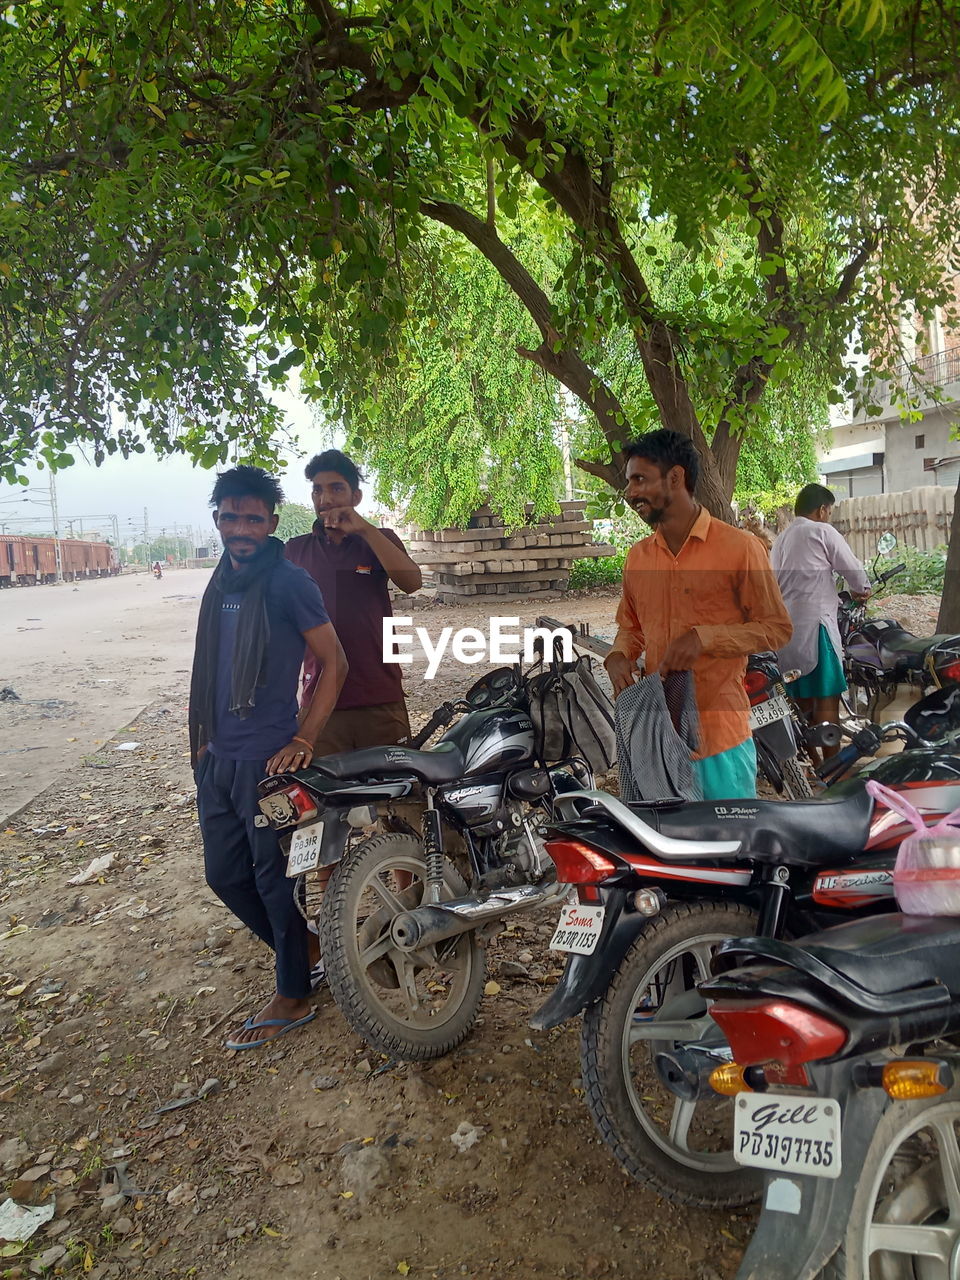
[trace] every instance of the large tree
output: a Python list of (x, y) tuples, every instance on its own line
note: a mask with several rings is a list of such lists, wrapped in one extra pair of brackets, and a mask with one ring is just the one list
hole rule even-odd
[[(610, 457), (580, 465), (613, 481), (631, 417), (590, 356), (615, 328), (628, 329), (661, 422), (690, 435), (706, 456), (701, 496), (716, 513), (726, 512), (745, 430), (769, 384), (788, 382), (811, 349), (839, 375), (855, 314), (874, 353), (890, 338), (890, 309), (906, 295), (923, 311), (944, 301), (936, 265), (956, 242), (958, 84), (956, 8), (936, 0), (671, 0), (630, 0), (615, 7), (599, 0), (399, 0), (388, 7), (362, 0), (343, 10), (328, 0), (149, 0), (120, 9), (95, 0), (23, 0), (0, 11), (9, 28), (0, 43), (0, 349), (7, 477), (30, 454), (61, 464), (78, 435), (103, 451), (174, 447), (212, 464), (235, 442), (246, 454), (266, 453), (280, 417), (265, 391), (318, 349), (332, 310), (358, 361), (389, 348), (412, 295), (402, 262), (430, 222), (446, 225), (495, 267), (529, 314), (538, 339), (522, 355), (577, 396), (601, 427)], [(702, 302), (678, 313), (651, 284), (665, 229), (701, 263), (694, 292)], [(521, 218), (532, 204), (561, 271), (549, 293), (500, 232), (500, 220)], [(751, 241), (736, 280), (736, 307), (717, 313), (719, 237)], [(714, 379), (690, 379), (691, 367), (711, 362)]]
[[(406, 313), (386, 350), (359, 360), (336, 311), (328, 312), (328, 327), (303, 370), (304, 387), (345, 422), (348, 450), (375, 467), (380, 498), (406, 507), (413, 521), (430, 528), (463, 523), (482, 501), (491, 501), (510, 522), (522, 519), (526, 501), (543, 510), (554, 502), (559, 484), (561, 423), (574, 454), (604, 470), (611, 451), (597, 420), (525, 357), (536, 338), (532, 318), (489, 262), (442, 228), (430, 231), (406, 252), (401, 262), (409, 285)], [(827, 425), (829, 373), (819, 351), (807, 349), (787, 380), (769, 387), (751, 413), (739, 458), (735, 498), (763, 495), (765, 502), (816, 477), (815, 442)], [(659, 255), (648, 264), (648, 279), (658, 302), (681, 320), (696, 315), (701, 326), (723, 327), (744, 308), (738, 292), (750, 246), (718, 234), (710, 263), (714, 284), (704, 300), (701, 255), (677, 244), (663, 224), (648, 229), (648, 243)], [(621, 324), (584, 349), (586, 359), (616, 396), (634, 432), (653, 429), (660, 421), (631, 329)], [(535, 207), (513, 223), (501, 218), (500, 236), (551, 298), (564, 292)], [(723, 378), (714, 349), (689, 354), (685, 376), (700, 403)], [(609, 509), (616, 498), (604, 481), (580, 474), (577, 487), (594, 491), (597, 509)]]

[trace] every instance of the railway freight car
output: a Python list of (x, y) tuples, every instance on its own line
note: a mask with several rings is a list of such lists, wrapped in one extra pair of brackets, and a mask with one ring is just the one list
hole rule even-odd
[[(16, 535), (0, 535), (0, 587), (35, 585), (56, 582), (56, 547), (54, 538)], [(107, 543), (61, 538), (61, 560), (64, 580), (69, 581), (86, 578), (105, 577), (119, 572), (120, 565), (116, 550)]]

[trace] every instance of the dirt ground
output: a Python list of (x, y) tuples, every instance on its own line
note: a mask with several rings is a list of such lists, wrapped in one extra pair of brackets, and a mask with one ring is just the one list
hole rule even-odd
[[(162, 583), (132, 579), (3, 593), (1, 684), (15, 687), (22, 701), (0, 703), (0, 751), (42, 746), (36, 753), (6, 755), (5, 804), (31, 790), (35, 797), (0, 833), (0, 1157), (6, 1193), (21, 1204), (54, 1205), (55, 1215), (18, 1254), (0, 1244), (5, 1277), (30, 1275), (255, 1277), (272, 1270), (293, 1278), (383, 1280), (387, 1277), (657, 1276), (670, 1280), (717, 1280), (732, 1274), (750, 1219), (678, 1209), (626, 1180), (600, 1143), (581, 1101), (576, 1026), (537, 1036), (525, 1024), (557, 979), (559, 963), (546, 949), (552, 919), (521, 918), (489, 949), (488, 974), (500, 990), (485, 998), (480, 1024), (458, 1052), (430, 1066), (388, 1064), (348, 1031), (326, 992), (318, 998), (319, 1019), (266, 1051), (238, 1055), (222, 1048), (223, 1035), (257, 1007), (271, 987), (270, 959), (205, 888), (184, 732), (189, 656), (202, 575), (170, 573)], [(414, 724), (482, 672), (446, 663), (434, 682), (423, 681), (421, 659), (407, 681)], [(617, 593), (524, 604), (514, 612), (530, 622), (541, 612), (586, 619), (609, 635)], [(415, 625), (486, 625), (485, 611), (417, 604)], [(464, 1120), (481, 1132), (476, 1144), (461, 1154), (449, 1138)], [(113, 856), (109, 866), (82, 886), (68, 884), (92, 859)], [(171, 1111), (157, 1109), (195, 1096), (213, 1079), (203, 1099)], [(150, 704), (125, 721), (123, 698)], [(67, 707), (43, 705), (50, 692)]]
[[(385, 1280), (389, 1277), (657, 1277), (666, 1280), (727, 1280), (751, 1230), (751, 1215), (679, 1209), (625, 1178), (598, 1139), (582, 1101), (575, 1024), (541, 1036), (525, 1025), (559, 976), (558, 960), (547, 949), (551, 918), (520, 918), (488, 950), (489, 989), (476, 1030), (458, 1051), (430, 1066), (399, 1066), (373, 1054), (344, 1024), (327, 992), (319, 996), (317, 1021), (263, 1051), (232, 1053), (221, 1042), (272, 989), (271, 958), (209, 893), (203, 879), (185, 733), (187, 678), (196, 607), (205, 576), (169, 573), (161, 584), (133, 579), (4, 593), (0, 606), (1, 684), (15, 686), (22, 702), (0, 702), (0, 752), (17, 767), (1, 777), (0, 812), (34, 797), (0, 832), (0, 1165), (5, 1193), (22, 1205), (53, 1206), (53, 1216), (22, 1249), (0, 1243), (0, 1276), (231, 1277), (247, 1280), (272, 1271), (295, 1280)], [(447, 663), (429, 684), (420, 659), (407, 679), (413, 724), (483, 671)], [(597, 634), (610, 634), (617, 592), (603, 591), (516, 608), (525, 621), (540, 613), (589, 620)], [(485, 625), (485, 611), (417, 604), (416, 625)], [(479, 1131), (477, 1143), (461, 1153), (449, 1139), (463, 1121)], [(85, 884), (69, 884), (95, 857), (109, 862)], [(55, 637), (26, 630), (30, 623), (52, 627)], [(46, 716), (51, 691), (65, 706)]]

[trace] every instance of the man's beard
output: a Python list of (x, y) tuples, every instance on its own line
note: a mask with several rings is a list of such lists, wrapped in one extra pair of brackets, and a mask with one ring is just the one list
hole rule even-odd
[(638, 505), (634, 508), (637, 514), (651, 527), (656, 527), (663, 519), (666, 512), (666, 507), (654, 507), (644, 503)]

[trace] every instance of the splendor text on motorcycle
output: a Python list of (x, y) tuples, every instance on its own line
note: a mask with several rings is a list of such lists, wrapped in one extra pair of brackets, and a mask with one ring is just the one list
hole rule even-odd
[(489, 634), (472, 627), (461, 628), (443, 627), (435, 642), (425, 627), (417, 626), (414, 630), (412, 617), (384, 617), (382, 628), (382, 661), (386, 664), (412, 664), (413, 658), (412, 647), (416, 639), (427, 659), (426, 680), (434, 679), (446, 652), (456, 661), (468, 665), (484, 662), (510, 664), (521, 661), (532, 664), (541, 652), (552, 653), (555, 643), (560, 642), (563, 662), (572, 662), (575, 656), (572, 636), (566, 628), (553, 631), (546, 628), (526, 627), (520, 630), (520, 617), (494, 617), (488, 620)]

